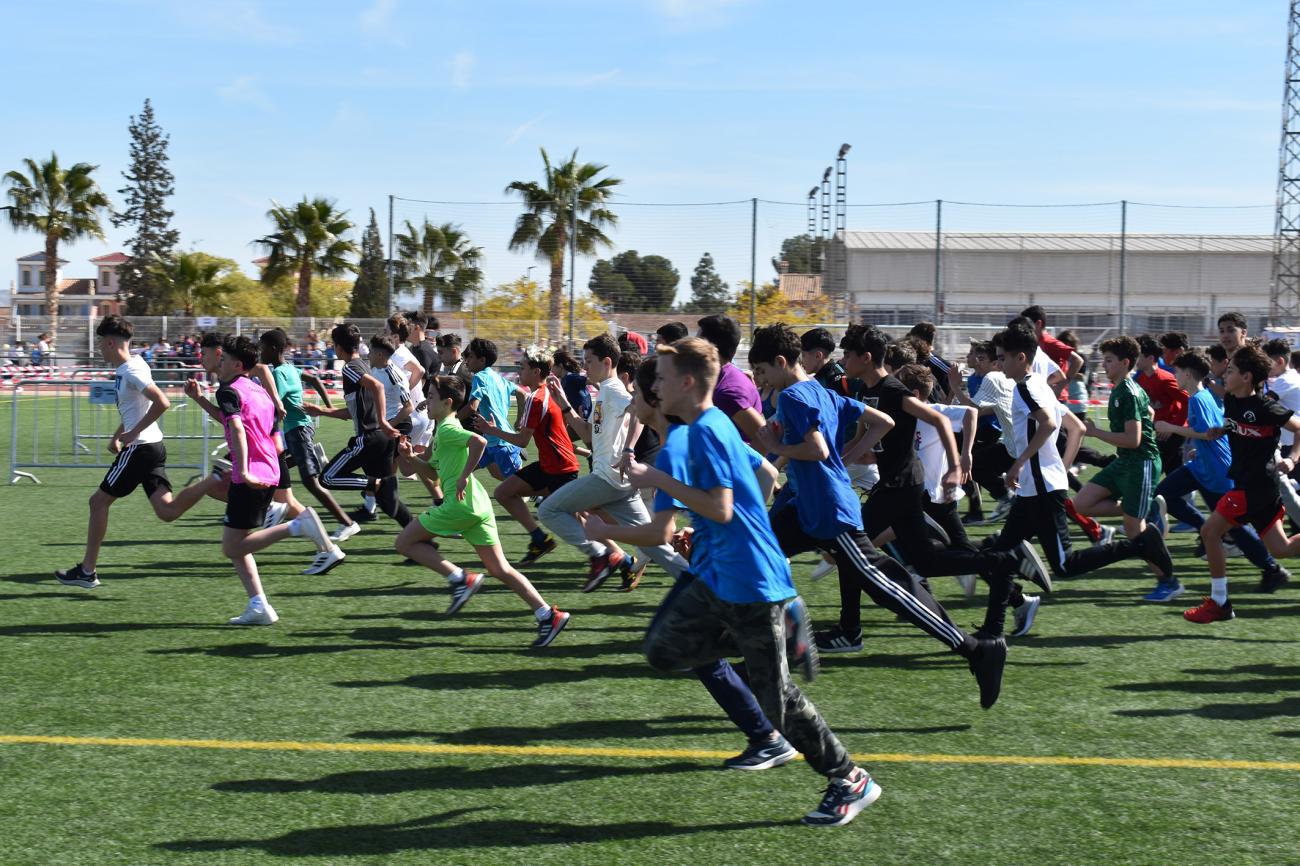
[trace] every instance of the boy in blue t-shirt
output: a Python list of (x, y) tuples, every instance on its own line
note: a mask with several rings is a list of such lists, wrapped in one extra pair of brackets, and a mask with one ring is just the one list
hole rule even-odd
[[(1197, 490), (1212, 512), (1223, 495), (1234, 486), (1227, 474), (1232, 458), (1227, 437), (1214, 438), (1208, 431), (1224, 427), (1224, 413), (1219, 401), (1202, 383), (1210, 376), (1210, 361), (1198, 352), (1187, 351), (1175, 359), (1174, 368), (1178, 383), (1189, 395), (1186, 428), (1163, 420), (1155, 423), (1156, 433), (1177, 435), (1195, 442), (1194, 452), (1188, 460), (1168, 475), (1156, 488), (1156, 496), (1164, 496), (1169, 515), (1198, 529), (1205, 524), (1205, 518), (1185, 496)], [(1253, 527), (1243, 524), (1229, 530), (1230, 538), (1248, 560), (1262, 571), (1260, 591), (1272, 591), (1289, 580), (1290, 575), (1268, 552)], [(1176, 598), (1185, 592), (1181, 582), (1175, 578), (1160, 582), (1144, 600), (1161, 602)]]
[(745, 445), (731, 420), (711, 402), (721, 364), (715, 347), (703, 339), (689, 338), (659, 348), (655, 387), (665, 414), (687, 422), (687, 483), (646, 465), (634, 462), (627, 472), (631, 481), (639, 487), (655, 487), (690, 510), (699, 548), (692, 558), (691, 572), (695, 577), (666, 599), (646, 635), (646, 658), (657, 670), (672, 671), (708, 663), (738, 648), (745, 661), (751, 687), (766, 715), (815, 770), (830, 780), (819, 806), (802, 818), (805, 824), (823, 826), (846, 824), (879, 796), (881, 789), (866, 771), (856, 765), (816, 710), (790, 678), (786, 659), (784, 602), (796, 596), (788, 566), (767, 517), (764, 496)]
[[(467, 368), (474, 374), (467, 401), (458, 416), (468, 425), (468, 419), (477, 414), (499, 429), (509, 433), (515, 432), (509, 416), (510, 399), (514, 389), (493, 367), (498, 357), (496, 345), (490, 340), (475, 337), (469, 344), (463, 356)], [(512, 476), (522, 467), (521, 449), (495, 436), (490, 436), (479, 467), (486, 466), (493, 477), (499, 481)]]
[(850, 461), (873, 447), (894, 425), (886, 414), (827, 391), (810, 378), (799, 363), (800, 341), (789, 327), (779, 324), (756, 329), (748, 356), (754, 372), (779, 391), (777, 417), (782, 429), (779, 442), (770, 426), (761, 429), (758, 443), (763, 449), (788, 459), (787, 474), (794, 479), (800, 494), (774, 511), (770, 520), (785, 557), (815, 549), (833, 554), (842, 577), (868, 594), (872, 600), (926, 632), (965, 657), (980, 686), (981, 706), (987, 709), (997, 701), (1007, 649), (1002, 637), (976, 638), (957, 628), (923, 583), (900, 564), (877, 550), (864, 530), (859, 501), (851, 489), (838, 446), (844, 430), (865, 420), (865, 428), (844, 449)]

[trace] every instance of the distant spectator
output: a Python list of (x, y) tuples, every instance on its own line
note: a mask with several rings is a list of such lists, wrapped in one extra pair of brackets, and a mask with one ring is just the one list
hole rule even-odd
[(619, 335), (618, 340), (621, 351), (633, 351), (644, 357), (648, 352), (648, 344), (645, 338), (637, 332), (631, 331), (624, 331)]
[(688, 335), (689, 331), (687, 325), (679, 321), (673, 321), (660, 326), (656, 331), (656, 347), (660, 345), (668, 345)]
[(31, 353), (31, 363), (35, 366), (42, 366), (52, 361), (52, 352), (49, 332), (44, 332), (39, 335), (37, 343)]

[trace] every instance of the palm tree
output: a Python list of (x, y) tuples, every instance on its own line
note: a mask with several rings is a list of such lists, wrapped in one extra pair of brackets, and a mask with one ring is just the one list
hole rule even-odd
[(110, 202), (91, 176), (98, 166), (80, 162), (65, 170), (60, 164), (57, 155), (53, 153), (48, 161), (38, 163), (30, 158), (23, 160), (25, 171), (9, 171), (3, 176), (10, 204), (3, 207), (14, 230), (31, 230), (44, 235), (46, 315), (51, 318), (50, 332), (57, 336), (58, 304), (58, 248), (60, 243), (71, 243), (89, 237), (104, 240), (105, 236), (99, 218), (110, 209)]
[(167, 312), (179, 305), (187, 316), (195, 315), (197, 303), (203, 307), (205, 313), (217, 306), (230, 289), (223, 278), (236, 266), (231, 260), (217, 258), (202, 252), (186, 252), (164, 257), (155, 254), (148, 264), (147, 269), (157, 288), (160, 299), (167, 304)]
[(482, 247), (473, 246), (468, 235), (461, 227), (450, 222), (435, 226), (426, 218), (422, 226), (417, 227), (409, 221), (405, 222), (405, 231), (395, 235), (394, 241), (402, 274), (401, 286), (419, 285), (423, 290), (422, 312), (433, 313), (435, 296), (440, 294), (444, 304), (459, 309), (466, 295), (482, 286)]
[(603, 230), (617, 225), (617, 216), (604, 206), (613, 188), (622, 183), (621, 179), (611, 177), (597, 178), (608, 166), (591, 163), (578, 163), (576, 148), (564, 163), (553, 166), (544, 147), (540, 152), (545, 166), (542, 184), (532, 181), (514, 181), (506, 189), (506, 193), (516, 193), (524, 200), (525, 210), (517, 219), (509, 245), (510, 250), (534, 248), (538, 259), (550, 264), (549, 303), (552, 343), (559, 342), (563, 291), (564, 261), (569, 242), (569, 235), (575, 196), (577, 201), (576, 251), (593, 255), (599, 246), (612, 247), (612, 243)]
[(273, 200), (267, 215), (274, 224), (274, 232), (254, 242), (268, 249), (268, 261), (263, 273), (263, 282), (271, 283), (286, 275), (296, 274), (298, 283), (295, 310), (297, 317), (310, 315), (311, 281), (314, 272), (326, 278), (337, 278), (348, 272), (355, 272), (356, 267), (347, 257), (358, 252), (356, 244), (342, 237), (354, 227), (344, 211), (336, 211), (334, 201), (319, 197), (309, 200), (305, 197), (293, 206), (283, 206)]

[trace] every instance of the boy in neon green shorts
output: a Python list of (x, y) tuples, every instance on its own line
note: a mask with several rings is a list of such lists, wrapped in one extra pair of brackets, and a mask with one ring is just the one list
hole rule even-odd
[[(1140, 352), (1138, 342), (1131, 337), (1121, 336), (1103, 342), (1100, 347), (1103, 357), (1103, 367), (1113, 386), (1108, 406), (1108, 430), (1101, 430), (1090, 420), (1085, 421), (1087, 435), (1115, 446), (1116, 459), (1091, 478), (1074, 498), (1075, 507), (1082, 514), (1095, 517), (1122, 516), (1125, 533), (1131, 540), (1143, 531), (1155, 500), (1154, 492), (1161, 473), (1161, 463), (1149, 398), (1131, 374)], [(1158, 575), (1164, 580), (1170, 575)]]
[[(533, 609), (538, 625), (538, 636), (531, 646), (546, 647), (566, 627), (571, 615), (547, 604), (529, 580), (509, 564), (500, 546), (492, 504), (486, 490), (472, 474), (486, 447), (486, 439), (461, 427), (456, 415), (466, 398), (465, 382), (457, 376), (438, 376), (428, 402), (428, 413), (437, 425), (427, 463), (417, 460), (413, 464), (419, 474), (437, 483), (440, 477), (455, 484), (441, 504), (428, 509), (405, 526), (393, 545), (399, 553), (448, 577), (452, 598), (448, 613), (455, 614), (482, 586), (484, 575), (464, 571), (442, 556), (431, 542), (435, 536), (449, 537), (460, 536), (472, 545), (489, 574), (503, 582)], [(403, 437), (398, 452), (409, 458), (417, 456), (410, 440)]]

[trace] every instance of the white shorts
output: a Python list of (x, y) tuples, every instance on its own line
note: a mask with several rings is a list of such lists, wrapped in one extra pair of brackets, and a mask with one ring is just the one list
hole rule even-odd
[(868, 492), (879, 482), (880, 476), (878, 465), (874, 464), (850, 464), (845, 467), (850, 478), (851, 486), (863, 492)]
[(434, 425), (426, 412), (422, 411), (411, 415), (412, 428), (410, 437), (411, 443), (417, 447), (426, 447), (430, 444), (434, 431)]

